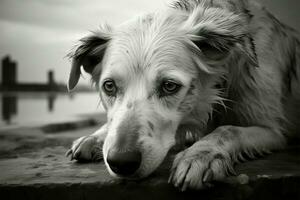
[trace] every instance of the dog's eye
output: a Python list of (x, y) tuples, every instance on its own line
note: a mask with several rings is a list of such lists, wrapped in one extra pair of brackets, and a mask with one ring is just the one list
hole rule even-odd
[(112, 80), (108, 80), (104, 82), (102, 87), (105, 93), (110, 96), (115, 96), (117, 91), (117, 88), (114, 81)]
[(161, 90), (162, 96), (170, 95), (174, 94), (179, 91), (179, 90), (181, 86), (181, 85), (171, 80), (167, 80), (163, 82), (162, 81)]

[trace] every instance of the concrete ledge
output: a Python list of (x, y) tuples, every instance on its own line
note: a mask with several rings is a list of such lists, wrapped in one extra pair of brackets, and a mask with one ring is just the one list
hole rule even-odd
[[(105, 198), (110, 199), (181, 199), (193, 198), (210, 199), (300, 199), (300, 146), (292, 146), (287, 149), (257, 160), (241, 164), (236, 167), (238, 174), (244, 174), (239, 177), (231, 177), (221, 183), (215, 183), (215, 187), (211, 189), (202, 191), (188, 191), (183, 193), (179, 191), (171, 185), (167, 183), (171, 161), (174, 154), (170, 154), (164, 163), (151, 177), (138, 181), (125, 181), (113, 179), (107, 172), (103, 163), (78, 163), (67, 159), (64, 155), (71, 142), (76, 138), (90, 133), (98, 127), (91, 127), (89, 128), (62, 132), (58, 134), (45, 133), (40, 130), (34, 129), (16, 130), (8, 132), (0, 132), (1, 143), (0, 148), (0, 196), (6, 199), (97, 199)], [(240, 181), (240, 177), (248, 179), (250, 181)]]
[(277, 200), (290, 199), (299, 199), (299, 184), (295, 184), (298, 180), (283, 179), (281, 180), (275, 180), (271, 181), (267, 180), (263, 180), (256, 183), (252, 183), (246, 186), (234, 187), (227, 185), (219, 185), (210, 190), (202, 191), (191, 191), (182, 193), (173, 188), (169, 185), (158, 185), (155, 187), (149, 187), (148, 185), (130, 184), (125, 184), (106, 186), (98, 186), (94, 184), (57, 184), (53, 186), (49, 185), (12, 186), (2, 186), (0, 193), (2, 198), (7, 199), (38, 199), (42, 200), (65, 199), (79, 200), (86, 199), (101, 199), (118, 200), (122, 199), (126, 200), (135, 199), (151, 200), (156, 199), (201, 199), (214, 200), (216, 199), (221, 200), (225, 199), (232, 200), (252, 199), (259, 200), (273, 199)]

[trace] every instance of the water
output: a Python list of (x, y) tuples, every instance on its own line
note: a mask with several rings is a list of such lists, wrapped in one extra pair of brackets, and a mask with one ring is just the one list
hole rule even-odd
[(0, 127), (19, 126), (28, 126), (32, 125), (43, 124), (66, 121), (70, 120), (75, 119), (81, 116), (86, 115), (104, 112), (104, 111), (100, 103), (100, 100), (97, 94), (93, 93), (80, 93), (72, 94), (50, 93), (0, 93), (0, 111), (1, 115), (0, 122)]

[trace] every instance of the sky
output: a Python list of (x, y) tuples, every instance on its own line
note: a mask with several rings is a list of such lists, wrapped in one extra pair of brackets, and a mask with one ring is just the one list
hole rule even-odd
[[(8, 54), (12, 58), (18, 62), (18, 80), (22, 82), (45, 82), (47, 79), (47, 70), (54, 70), (56, 81), (66, 83), (67, 81), (70, 68), (70, 62), (65, 56), (72, 48), (80, 38), (86, 35), (91, 31), (96, 30), (99, 25), (103, 23), (107, 23), (113, 25), (117, 25), (133, 17), (142, 13), (159, 9), (173, 1), (171, 0), (71, 0), (0, 0), (0, 59)], [(265, 4), (275, 15), (279, 19), (300, 31), (300, 0), (262, 0)], [(88, 83), (88, 76), (85, 80), (81, 80), (81, 83)], [(1, 69), (0, 71), (0, 81), (1, 79)]]

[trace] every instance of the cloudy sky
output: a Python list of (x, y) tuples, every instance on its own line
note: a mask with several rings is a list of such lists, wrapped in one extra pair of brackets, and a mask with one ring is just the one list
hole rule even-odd
[[(66, 82), (71, 64), (65, 56), (75, 43), (80, 38), (87, 34), (89, 30), (95, 30), (100, 23), (107, 22), (112, 25), (116, 25), (134, 16), (144, 12), (156, 10), (168, 4), (171, 0), (87, 0), (0, 0), (0, 58), (8, 54), (14, 59), (18, 61), (18, 80), (23, 82), (34, 81), (38, 81), (42, 82), (46, 80), (46, 72), (50, 69), (54, 69), (56, 80), (60, 82)], [(294, 27), (300, 30), (300, 0), (263, 0), (269, 9), (280, 19)]]

